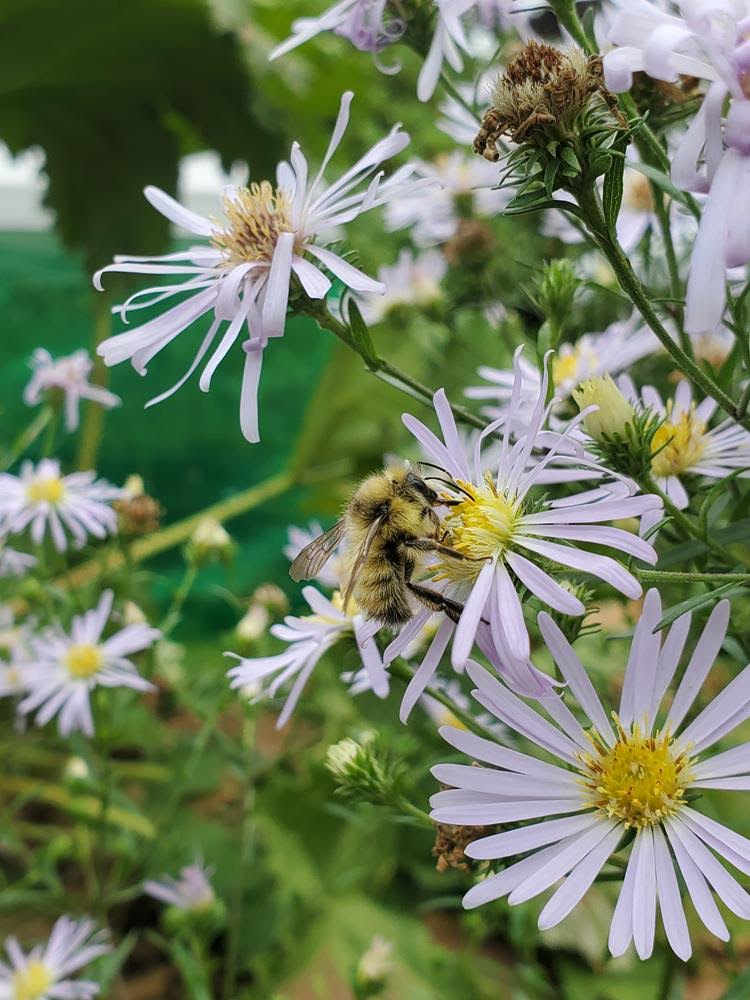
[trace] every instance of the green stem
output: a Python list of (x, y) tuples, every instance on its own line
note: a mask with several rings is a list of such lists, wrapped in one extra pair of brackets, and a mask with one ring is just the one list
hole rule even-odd
[(550, 0), (549, 4), (561, 26), (569, 33), (574, 40), (588, 55), (596, 55), (596, 47), (586, 33), (582, 23), (576, 11), (575, 0)]
[(435, 824), (428, 813), (416, 806), (403, 796), (399, 796), (398, 800), (396, 804), (396, 808), (412, 816), (419, 821), (420, 825), (428, 827), (434, 830)]
[(684, 322), (683, 291), (678, 262), (671, 230), (668, 204), (664, 194), (655, 183), (651, 182), (651, 191), (655, 210), (665, 248), (671, 296), (676, 302), (676, 317), (678, 333), (682, 349), (692, 360), (694, 356), (691, 342), (684, 329)]
[[(79, 469), (86, 470), (96, 468), (97, 461), (103, 432), (105, 408), (99, 403), (88, 401), (80, 438), (77, 464)], [(94, 310), (92, 348), (92, 354), (94, 358), (94, 367), (92, 377), (93, 384), (106, 387), (108, 380), (108, 370), (103, 360), (97, 353), (98, 346), (110, 335), (112, 327), (111, 296), (107, 293), (97, 293), (94, 302)]]
[[(378, 377), (432, 408), (434, 391), (386, 360), (376, 356), (366, 356), (356, 342), (348, 326), (335, 318), (326, 307), (316, 309), (309, 309), (308, 314), (317, 321), (321, 328), (329, 330), (343, 343), (362, 357), (369, 369)], [(451, 403), (451, 409), (457, 420), (483, 430), (487, 422), (463, 406)]]
[(255, 797), (255, 744), (256, 728), (254, 718), (247, 717), (243, 729), (243, 742), (246, 753), (246, 778), (242, 806), (240, 848), (238, 863), (234, 879), (234, 890), (230, 912), (228, 928), (229, 942), (226, 960), (226, 972), (223, 984), (223, 1000), (232, 1000), (236, 995), (236, 983), (238, 967), (245, 872), (252, 858), (254, 839), (254, 826), (252, 819)]
[(642, 284), (633, 269), (629, 259), (607, 225), (597, 191), (594, 186), (579, 184), (573, 192), (584, 215), (590, 234), (612, 268), (622, 289), (626, 293), (677, 366), (704, 395), (711, 397), (734, 419), (750, 431), (750, 419), (738, 416), (736, 404), (714, 381), (675, 341), (660, 320)]
[[(468, 713), (459, 707), (445, 692), (435, 688), (428, 688), (425, 693), (448, 708), (451, 713), (470, 731), (492, 742), (496, 742), (496, 737), (488, 730), (479, 723)], [(408, 684), (412, 680), (414, 673), (402, 660), (396, 659), (390, 664), (389, 673)]]
[(190, 561), (186, 567), (181, 583), (175, 592), (169, 608), (159, 628), (163, 636), (168, 636), (178, 622), (184, 604), (197, 578), (198, 568), (194, 562)]
[(639, 578), (644, 582), (685, 584), (693, 582), (723, 584), (732, 582), (750, 584), (750, 574), (743, 573), (677, 572), (637, 569), (636, 572)]
[(0, 462), (0, 471), (5, 471), (35, 442), (52, 420), (54, 413), (53, 407), (47, 405), (37, 414), (26, 428), (19, 434), (10, 450), (5, 454)]

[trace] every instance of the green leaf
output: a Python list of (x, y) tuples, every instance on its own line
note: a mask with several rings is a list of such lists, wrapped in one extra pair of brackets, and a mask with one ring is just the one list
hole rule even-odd
[(350, 296), (348, 310), (350, 330), (357, 350), (371, 371), (375, 371), (378, 366), (379, 360), (371, 339), (368, 328), (355, 299)]
[(115, 252), (146, 253), (161, 249), (168, 237), (168, 222), (146, 202), (141, 191), (147, 183), (175, 191), (178, 159), (185, 153), (207, 148), (217, 149), (226, 163), (239, 158), (250, 158), (254, 172), (270, 173), (277, 158), (275, 137), (257, 123), (250, 109), (248, 76), (237, 41), (214, 26), (206, 0), (100, 0), (93, 4), (87, 0), (7, 0), (0, 9), (0, 136), (15, 154), (35, 145), (44, 149), (49, 180), (46, 203), (55, 211), (57, 230), (68, 247), (83, 250), (87, 267), (102, 266)]
[(733, 595), (742, 591), (743, 586), (733, 583), (729, 583), (716, 588), (710, 592), (696, 595), (676, 605), (667, 612), (653, 629), (653, 633), (663, 630), (678, 618), (689, 611), (696, 610), (714, 604), (719, 598)]
[(733, 982), (728, 989), (722, 996), (721, 1000), (745, 1000), (750, 994), (750, 969), (745, 969)]
[(623, 193), (623, 181), (625, 165), (625, 160), (614, 156), (610, 161), (609, 166), (604, 176), (603, 191), (603, 206), (606, 220), (610, 230), (614, 232), (622, 201)]

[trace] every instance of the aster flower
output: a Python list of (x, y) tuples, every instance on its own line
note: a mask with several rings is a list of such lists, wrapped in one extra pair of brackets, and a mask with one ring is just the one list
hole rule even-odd
[[(501, 665), (508, 675), (512, 664), (526, 665), (529, 655), (529, 638), (518, 590), (525, 587), (544, 604), (563, 614), (582, 615), (586, 609), (579, 599), (555, 580), (546, 567), (549, 562), (599, 578), (630, 598), (637, 598), (643, 591), (638, 581), (616, 558), (587, 551), (580, 543), (606, 546), (652, 564), (658, 558), (652, 546), (628, 532), (608, 526), (614, 520), (642, 515), (662, 507), (658, 497), (627, 495), (628, 485), (623, 480), (559, 500), (537, 497), (531, 492), (552, 460), (568, 464), (567, 479), (576, 466), (586, 474), (607, 475), (607, 471), (586, 457), (571, 435), (584, 415), (578, 415), (564, 432), (557, 434), (544, 430), (551, 409), (546, 404), (549, 377), (546, 363), (537, 398), (524, 434), (511, 443), (511, 418), (491, 422), (477, 439), (471, 456), (462, 445), (450, 406), (443, 390), (436, 392), (433, 402), (444, 440), (411, 415), (404, 415), (404, 423), (433, 461), (448, 472), (460, 492), (454, 491), (455, 503), (441, 521), (447, 544), (467, 557), (463, 560), (445, 556), (430, 566), (431, 579), (439, 582), (449, 596), (465, 606), (452, 639), (453, 668), (464, 667), (476, 639), (481, 642), (483, 631), (488, 632)], [(484, 439), (498, 430), (504, 422), (500, 457), (495, 475), (484, 470), (481, 452)], [(516, 376), (510, 402), (510, 414), (518, 409), (523, 379), (519, 364), (520, 348), (514, 360)], [(543, 445), (546, 453), (540, 462), (531, 457)], [(447, 627), (439, 634), (445, 650), (449, 637)]]
[[(737, 471), (740, 478), (750, 478), (750, 434), (729, 418), (712, 428), (707, 427), (718, 407), (711, 397), (694, 404), (690, 382), (679, 381), (673, 398), (665, 402), (656, 388), (645, 385), (639, 394), (629, 376), (623, 376), (618, 380), (620, 389), (631, 402), (642, 409), (649, 409), (663, 421), (652, 439), (652, 473), (657, 483), (678, 509), (685, 509), (689, 504), (689, 496), (682, 481), (685, 476), (703, 476), (710, 479), (721, 479)], [(659, 512), (653, 510), (640, 521), (643, 532), (659, 520)]]
[(403, 306), (427, 307), (438, 301), (443, 295), (440, 284), (448, 269), (447, 261), (439, 250), (427, 250), (415, 256), (410, 249), (402, 249), (395, 264), (383, 266), (379, 269), (378, 276), (385, 288), (384, 295), (368, 295), (361, 300), (360, 307), (363, 317), (369, 326), (382, 321), (393, 310)]
[(19, 578), (25, 576), (28, 570), (32, 569), (37, 563), (37, 559), (32, 555), (18, 551), (8, 546), (4, 539), (0, 538), (0, 578)]
[(233, 653), (225, 653), (240, 662), (228, 671), (232, 689), (250, 689), (253, 702), (273, 697), (291, 681), (291, 685), (276, 727), (281, 729), (289, 719), (310, 676), (323, 655), (343, 638), (354, 636), (363, 665), (367, 672), (372, 689), (379, 698), (388, 694), (388, 677), (369, 625), (350, 599), (347, 613), (342, 610), (342, 600), (338, 590), (330, 600), (312, 586), (306, 586), (301, 593), (313, 613), (303, 617), (287, 616), (282, 624), (274, 624), (269, 631), (272, 635), (288, 644), (287, 649), (276, 655), (246, 659)]
[(30, 364), (33, 372), (32, 377), (24, 391), (23, 398), (25, 403), (30, 406), (38, 405), (49, 394), (61, 393), (63, 397), (66, 429), (70, 432), (75, 431), (79, 424), (80, 400), (86, 399), (97, 403), (105, 408), (112, 408), (121, 402), (120, 398), (105, 388), (89, 383), (89, 377), (93, 368), (93, 363), (87, 351), (83, 350), (76, 351), (70, 356), (54, 359), (47, 350), (38, 347), (32, 356)]
[(117, 521), (111, 503), (122, 495), (122, 491), (103, 480), (98, 480), (94, 471), (72, 473), (66, 476), (62, 475), (59, 460), (43, 459), (36, 465), (29, 461), (23, 463), (19, 477), (5, 472), (0, 475), (0, 532), (4, 535), (17, 534), (29, 529), (31, 539), (38, 545), (48, 533), (56, 549), (63, 552), (67, 547), (69, 534), (75, 547), (80, 547), (90, 538), (100, 539), (116, 531)]
[[(659, 345), (652, 332), (644, 326), (640, 316), (635, 312), (627, 321), (614, 321), (601, 333), (585, 333), (573, 343), (561, 343), (551, 363), (551, 374), (555, 396), (560, 404), (569, 401), (575, 389), (585, 380), (607, 374), (616, 374), (627, 369), (642, 358), (656, 351)], [(522, 378), (518, 407), (526, 415), (538, 397), (541, 380), (538, 367), (520, 356), (515, 370), (505, 370), (482, 366), (477, 373), (490, 384), (466, 389), (468, 398), (492, 401), (492, 405), (486, 407), (484, 412), (492, 418), (502, 416), (507, 412), (511, 399), (517, 370)]]
[(405, 28), (404, 22), (389, 9), (389, 0), (340, 0), (320, 16), (300, 18), (292, 22), (292, 35), (270, 52), (269, 60), (273, 60), (326, 31), (331, 31), (346, 38), (360, 51), (378, 53), (401, 37)]
[(419, 74), (417, 86), (417, 98), (423, 102), (428, 101), (433, 95), (446, 62), (455, 71), (460, 73), (463, 69), (462, 53), (470, 53), (470, 47), (460, 18), (477, 4), (477, 0), (433, 0), (436, 11), (436, 21), (434, 33), (426, 57)]
[(192, 911), (203, 910), (212, 906), (217, 898), (211, 883), (211, 878), (214, 872), (213, 867), (208, 867), (199, 861), (181, 869), (178, 878), (165, 875), (157, 880), (146, 880), (142, 886), (146, 894), (168, 905), (181, 910)]
[(461, 218), (468, 213), (459, 211), (459, 204), (470, 200), (472, 215), (493, 216), (502, 211), (512, 195), (507, 189), (500, 191), (494, 189), (497, 182), (497, 169), (485, 161), (458, 151), (437, 157), (433, 162), (413, 161), (415, 175), (426, 182), (422, 186), (391, 201), (385, 211), (386, 226), (390, 231), (410, 228), (412, 239), (420, 246), (444, 243), (458, 232)]
[(268, 180), (245, 187), (227, 187), (223, 194), (224, 222), (213, 221), (188, 210), (156, 187), (145, 188), (146, 198), (164, 217), (206, 240), (204, 244), (160, 257), (120, 257), (93, 277), (97, 288), (107, 272), (186, 276), (185, 281), (141, 290), (117, 309), (125, 322), (129, 312), (180, 296), (180, 302), (136, 329), (111, 337), (97, 348), (108, 366), (130, 359), (135, 370), (144, 375), (151, 359), (201, 317), (211, 316), (210, 324), (187, 373), (170, 389), (149, 403), (161, 402), (181, 387), (211, 351), (198, 383), (207, 392), (216, 369), (245, 329), (245, 362), (240, 407), (240, 424), (247, 441), (258, 441), (257, 393), (264, 350), (270, 339), (283, 336), (292, 278), (312, 300), (325, 298), (332, 281), (320, 270), (321, 265), (355, 293), (382, 292), (383, 286), (324, 245), (324, 234), (355, 219), (359, 215), (413, 189), (408, 167), (381, 184), (380, 165), (404, 149), (410, 138), (396, 126), (335, 181), (327, 186), (323, 176), (346, 130), (353, 93), (344, 93), (333, 134), (320, 169), (310, 182), (308, 162), (297, 142), (292, 145), (290, 161), (279, 164), (275, 188)]
[(56, 921), (46, 944), (34, 947), (28, 954), (24, 953), (15, 937), (6, 938), (5, 945), (9, 963), (0, 962), (0, 995), (11, 1000), (90, 1000), (99, 994), (99, 985), (93, 981), (75, 980), (70, 977), (110, 949), (105, 932), (97, 931), (94, 921), (88, 919), (76, 920), (64, 915)]
[(746, 667), (687, 726), (683, 725), (722, 645), (729, 620), (729, 602), (720, 602), (714, 609), (693, 650), (674, 696), (661, 708), (687, 642), (690, 614), (677, 618), (665, 639), (654, 629), (662, 614), (659, 594), (649, 590), (631, 646), (618, 713), (610, 719), (577, 655), (547, 614), (538, 616), (544, 640), (590, 728), (586, 730), (561, 698), (552, 695), (532, 708), (474, 663), (468, 666), (479, 705), (555, 759), (553, 763), (453, 728), (440, 731), (450, 745), (490, 766), (438, 765), (432, 772), (439, 781), (455, 787), (432, 797), (434, 821), (469, 826), (520, 822), (519, 828), (476, 840), (465, 849), (468, 857), (491, 860), (523, 857), (475, 885), (463, 899), (467, 909), (507, 896), (512, 906), (536, 897), (562, 880), (540, 913), (539, 926), (543, 931), (556, 925), (573, 910), (629, 832), (634, 836), (620, 893), (610, 926), (609, 947), (614, 957), (624, 953), (632, 941), (642, 960), (653, 954), (657, 900), (668, 942), (680, 959), (688, 960), (692, 949), (678, 881), (678, 872), (701, 922), (723, 941), (730, 935), (711, 894), (711, 889), (734, 914), (750, 920), (750, 896), (715, 855), (744, 872), (750, 870), (750, 841), (688, 804), (701, 789), (748, 790), (748, 744), (711, 756), (705, 752), (750, 717), (750, 666)]
[(28, 662), (25, 672), (27, 694), (18, 709), (24, 714), (36, 712), (35, 723), (41, 727), (57, 715), (59, 729), (62, 735), (78, 730), (91, 737), (94, 731), (89, 695), (97, 687), (125, 687), (140, 691), (153, 690), (153, 686), (142, 677), (128, 657), (149, 647), (160, 637), (160, 631), (143, 623), (129, 624), (105, 639), (101, 637), (109, 621), (114, 592), (105, 590), (96, 608), (74, 617), (68, 632), (58, 625), (45, 630), (31, 639)]
[[(708, 194), (693, 251), (686, 298), (686, 330), (692, 334), (714, 329), (720, 322), (724, 311), (726, 270), (750, 263), (750, 138), (750, 41), (750, 3), (746, 0), (726, 0), (712, 5), (683, 0), (664, 9), (646, 0), (614, 0), (618, 13), (612, 21), (608, 37), (617, 47), (603, 57), (607, 85), (614, 91), (628, 90), (635, 71), (643, 71), (653, 78), (674, 82), (681, 74), (711, 81), (702, 105), (686, 131), (672, 160), (672, 179), (679, 188)], [(725, 123), (722, 118), (728, 97), (731, 102)]]

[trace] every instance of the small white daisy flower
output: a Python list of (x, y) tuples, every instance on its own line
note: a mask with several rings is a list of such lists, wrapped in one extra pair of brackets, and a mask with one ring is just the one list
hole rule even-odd
[(7, 938), (4, 945), (10, 962), (0, 962), (0, 996), (5, 1000), (91, 1000), (99, 994), (100, 987), (96, 982), (71, 979), (72, 975), (110, 949), (105, 932), (97, 931), (94, 921), (88, 919), (76, 920), (64, 915), (56, 921), (46, 944), (34, 947), (28, 954), (24, 953), (15, 937)]
[(423, 247), (446, 242), (458, 232), (462, 214), (459, 210), (459, 202), (470, 201), (472, 215), (493, 216), (501, 212), (513, 194), (508, 189), (496, 190), (497, 166), (481, 158), (457, 151), (439, 156), (432, 162), (418, 160), (412, 161), (415, 174), (427, 183), (390, 201), (385, 211), (386, 227), (390, 230), (410, 229), (414, 242)]
[(117, 521), (111, 503), (122, 495), (122, 491), (103, 480), (97, 480), (94, 471), (76, 472), (66, 476), (62, 475), (59, 460), (43, 459), (36, 465), (29, 461), (23, 462), (19, 477), (8, 473), (0, 473), (0, 531), (3, 535), (18, 534), (28, 529), (33, 542), (39, 545), (48, 533), (56, 549), (62, 552), (67, 548), (70, 533), (74, 547), (80, 547), (90, 538), (101, 539), (116, 531)]
[[(707, 398), (696, 405), (693, 401), (691, 384), (683, 379), (679, 382), (673, 398), (665, 402), (658, 390), (651, 386), (644, 386), (639, 394), (630, 376), (622, 375), (618, 381), (620, 390), (636, 406), (649, 409), (664, 421), (655, 433), (652, 443), (652, 473), (657, 483), (678, 509), (685, 509), (689, 504), (689, 496), (682, 481), (685, 476), (703, 476), (710, 479), (721, 479), (740, 469), (739, 478), (750, 478), (750, 434), (732, 420), (728, 418), (711, 429), (708, 425), (718, 407), (713, 399)], [(659, 520), (658, 512), (653, 512), (642, 519), (641, 525), (643, 532)]]
[[(330, 600), (312, 586), (306, 586), (301, 593), (313, 613), (303, 617), (287, 616), (282, 624), (274, 624), (269, 633), (288, 644), (287, 649), (276, 655), (253, 658), (243, 658), (233, 653), (225, 653), (240, 662), (228, 672), (232, 688), (256, 690), (253, 701), (275, 697), (278, 692), (291, 681), (291, 686), (276, 726), (281, 729), (289, 719), (312, 672), (325, 653), (343, 638), (353, 636), (374, 693), (382, 698), (388, 694), (389, 680), (368, 622), (356, 610), (353, 599), (349, 601), (348, 613), (342, 610), (342, 600), (338, 590)], [(268, 684), (263, 683), (272, 678)]]
[(0, 537), (0, 579), (5, 578), (19, 578), (25, 576), (28, 571), (37, 565), (37, 559), (32, 555), (18, 551), (12, 548), (8, 547), (4, 539)]
[(410, 139), (397, 125), (333, 183), (327, 184), (323, 177), (347, 127), (353, 93), (344, 93), (332, 137), (320, 168), (311, 181), (308, 162), (297, 142), (292, 147), (289, 161), (278, 165), (276, 187), (267, 180), (244, 187), (226, 187), (223, 197), (224, 221), (211, 220), (190, 211), (155, 186), (144, 189), (147, 200), (170, 221), (205, 239), (206, 243), (160, 257), (121, 256), (93, 277), (98, 289), (105, 272), (185, 276), (185, 281), (145, 289), (117, 308), (125, 322), (129, 312), (180, 296), (181, 300), (157, 317), (131, 331), (110, 337), (97, 350), (109, 366), (128, 360), (143, 375), (151, 359), (201, 317), (211, 316), (209, 327), (187, 373), (171, 389), (152, 400), (149, 405), (160, 402), (179, 389), (211, 351), (198, 383), (207, 392), (216, 369), (245, 329), (245, 365), (240, 406), (240, 424), (246, 439), (258, 442), (257, 395), (263, 352), (270, 339), (283, 336), (293, 276), (310, 299), (324, 299), (332, 284), (321, 268), (328, 270), (348, 288), (363, 293), (382, 291), (384, 287), (325, 245), (326, 234), (413, 188), (409, 168), (403, 168), (382, 184), (381, 164), (406, 148)]
[(463, 899), (467, 909), (507, 896), (510, 906), (525, 902), (558, 885), (538, 917), (541, 931), (558, 925), (576, 906), (629, 832), (635, 835), (610, 929), (609, 948), (614, 957), (623, 954), (632, 941), (641, 960), (653, 952), (657, 901), (669, 945), (683, 961), (691, 956), (691, 944), (678, 879), (678, 872), (701, 922), (724, 941), (730, 936), (713, 898), (712, 889), (732, 913), (750, 920), (750, 896), (716, 856), (743, 872), (750, 872), (750, 841), (690, 806), (691, 795), (705, 789), (750, 790), (747, 743), (710, 757), (706, 752), (750, 717), (750, 664), (685, 726), (685, 720), (723, 642), (729, 619), (729, 602), (717, 604), (693, 650), (674, 696), (661, 708), (687, 642), (691, 615), (678, 617), (665, 637), (653, 631), (662, 614), (659, 594), (649, 591), (630, 649), (619, 709), (612, 724), (578, 656), (548, 615), (538, 616), (544, 640), (590, 728), (585, 729), (563, 699), (554, 694), (528, 706), (477, 664), (468, 665), (478, 704), (554, 759), (554, 763), (450, 727), (440, 731), (450, 745), (491, 767), (442, 764), (432, 769), (437, 780), (455, 787), (432, 796), (433, 820), (453, 825), (523, 824), (517, 828), (479, 839), (465, 849), (468, 857), (491, 860), (522, 858), (475, 885)]
[(199, 911), (211, 907), (217, 898), (210, 881), (215, 870), (199, 861), (192, 865), (183, 867), (177, 879), (164, 874), (160, 879), (144, 881), (143, 888), (146, 894), (170, 906), (187, 911)]
[(360, 307), (363, 318), (368, 325), (373, 325), (384, 320), (391, 311), (403, 306), (427, 307), (440, 300), (443, 294), (440, 284), (448, 269), (447, 261), (439, 250), (426, 250), (416, 256), (410, 249), (402, 249), (395, 264), (383, 266), (378, 270), (378, 277), (385, 287), (384, 295), (369, 295), (360, 299)]
[(27, 693), (18, 710), (25, 714), (36, 712), (35, 723), (41, 727), (57, 715), (59, 730), (64, 736), (78, 729), (90, 737), (94, 731), (89, 695), (97, 687), (125, 687), (140, 691), (153, 690), (153, 686), (142, 677), (128, 657), (151, 646), (161, 635), (159, 630), (142, 623), (127, 625), (104, 640), (102, 635), (109, 620), (113, 601), (113, 591), (105, 591), (97, 607), (83, 614), (74, 617), (69, 632), (58, 626), (44, 630), (30, 641), (28, 664), (25, 670)]
[[(455, 501), (441, 521), (447, 544), (467, 558), (442, 557), (429, 567), (431, 579), (438, 582), (446, 594), (465, 606), (453, 637), (452, 658), (454, 669), (462, 669), (481, 633), (480, 624), (491, 633), (491, 641), (502, 664), (527, 664), (529, 655), (529, 638), (518, 590), (524, 586), (544, 604), (564, 614), (581, 615), (586, 611), (581, 601), (552, 577), (544, 565), (549, 562), (596, 577), (632, 599), (641, 596), (640, 582), (614, 557), (588, 551), (581, 544), (595, 544), (652, 564), (658, 559), (653, 547), (631, 533), (610, 526), (609, 522), (662, 508), (659, 497), (628, 495), (633, 485), (620, 481), (560, 500), (533, 497), (531, 493), (550, 461), (567, 465), (562, 475), (570, 482), (578, 469), (582, 476), (607, 475), (607, 471), (585, 456), (572, 433), (587, 411), (575, 418), (561, 434), (545, 430), (552, 403), (546, 404), (549, 374), (546, 363), (539, 391), (524, 434), (511, 444), (511, 417), (494, 421), (478, 436), (471, 455), (461, 441), (450, 406), (443, 390), (436, 392), (433, 405), (443, 434), (443, 441), (412, 415), (405, 415), (403, 421), (433, 462), (447, 471), (459, 489), (452, 493)], [(503, 424), (501, 452), (495, 475), (485, 471), (481, 452), (484, 439), (498, 432)], [(518, 349), (515, 359), (515, 378), (509, 406), (510, 414), (518, 409), (523, 382)], [(454, 626), (447, 621), (432, 646), (445, 648)], [(546, 452), (541, 461), (532, 456), (539, 448)]]
[(89, 382), (89, 377), (93, 368), (93, 363), (87, 351), (83, 350), (76, 351), (70, 356), (54, 359), (46, 349), (37, 348), (32, 356), (30, 364), (33, 371), (32, 377), (24, 390), (23, 399), (28, 406), (36, 406), (51, 393), (61, 393), (63, 397), (66, 429), (70, 432), (75, 431), (79, 424), (80, 400), (85, 399), (95, 402), (106, 408), (111, 408), (120, 404), (120, 398), (108, 390)]
[[(574, 391), (583, 381), (607, 374), (617, 374), (658, 349), (658, 341), (650, 330), (644, 326), (639, 315), (635, 312), (627, 321), (614, 321), (601, 333), (585, 333), (573, 343), (561, 343), (551, 361), (551, 375), (556, 399), (561, 403), (569, 401)], [(489, 384), (467, 388), (466, 397), (492, 402), (483, 411), (492, 418), (504, 416), (509, 407), (515, 381), (514, 369), (498, 369), (483, 365), (477, 372)], [(538, 366), (522, 357), (518, 361), (517, 368), (523, 379), (518, 406), (522, 414), (528, 414), (538, 397), (541, 380)]]

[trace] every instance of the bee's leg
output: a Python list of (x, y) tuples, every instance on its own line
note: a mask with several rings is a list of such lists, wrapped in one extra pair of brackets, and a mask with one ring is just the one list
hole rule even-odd
[(463, 561), (485, 561), (485, 557), (471, 557), (449, 546), (443, 544), (433, 539), (426, 538), (411, 540), (403, 544), (414, 551), (425, 552), (435, 552)]
[(426, 587), (407, 581), (406, 585), (412, 594), (425, 606), (432, 611), (445, 613), (448, 618), (455, 623), (458, 622), (463, 611), (463, 605), (448, 598), (441, 594)]

